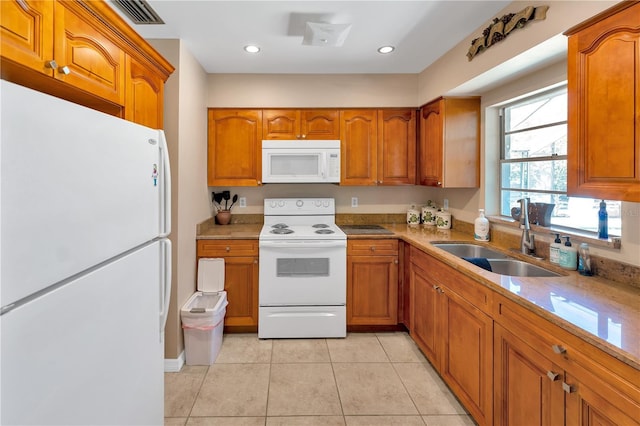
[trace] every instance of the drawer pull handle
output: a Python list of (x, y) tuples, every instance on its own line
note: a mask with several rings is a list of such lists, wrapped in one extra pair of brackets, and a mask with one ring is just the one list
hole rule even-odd
[(556, 381), (559, 376), (559, 374), (557, 373), (551, 372), (553, 371), (548, 371), (547, 374), (548, 378), (552, 381)]
[(226, 252), (230, 252), (231, 248), (228, 246), (226, 246)]
[(562, 385), (563, 390), (567, 393), (572, 393), (576, 390), (573, 387), (565, 382), (563, 382)]
[(562, 354), (566, 353), (566, 348), (565, 348), (560, 345), (552, 345), (552, 347), (553, 351), (557, 354)]

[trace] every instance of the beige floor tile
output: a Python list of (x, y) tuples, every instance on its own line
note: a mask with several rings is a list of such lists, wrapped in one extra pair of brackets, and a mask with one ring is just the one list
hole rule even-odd
[(265, 417), (190, 417), (186, 426), (265, 426)]
[(425, 424), (421, 416), (345, 416), (346, 426), (424, 426)]
[(261, 340), (257, 338), (257, 334), (224, 334), (221, 349), (215, 362), (216, 364), (231, 363), (271, 363), (272, 340)]
[(180, 418), (172, 417), (165, 417), (164, 422), (164, 426), (185, 426), (186, 423), (188, 418), (186, 417), (178, 417)]
[(405, 415), (418, 414), (417, 410), (394, 369), (391, 363), (337, 363), (333, 365), (344, 415)]
[(270, 364), (214, 364), (209, 369), (193, 408), (191, 415), (199, 417), (232, 416), (265, 416), (269, 381)]
[(287, 417), (267, 417), (266, 426), (345, 426), (344, 418), (341, 416), (289, 416)]
[(431, 374), (431, 368), (428, 364), (414, 363), (394, 363), (393, 366), (397, 372), (418, 409), (421, 415), (432, 414), (436, 415), (443, 414), (466, 414), (464, 409), (457, 400), (447, 388), (443, 388), (442, 382)]
[(472, 426), (476, 425), (471, 416), (465, 415), (443, 415), (439, 416), (423, 416), (423, 420), (427, 426)]
[(208, 370), (209, 366), (184, 366), (180, 372), (170, 373), (164, 373), (164, 380), (165, 393), (164, 400), (164, 412), (165, 417), (179, 418), (180, 417), (188, 417), (190, 413), (206, 374)]
[(330, 359), (327, 344), (325, 339), (286, 339), (282, 340), (273, 340), (272, 363), (315, 363), (330, 362)]
[(407, 333), (378, 333), (377, 336), (383, 348), (391, 362), (426, 362), (426, 359), (417, 346), (409, 336)]
[(331, 365), (330, 363), (306, 364), (299, 363), (295, 364), (272, 364), (271, 369), (267, 416), (285, 416), (298, 415), (302, 416), (323, 415), (342, 415), (340, 403)]
[(365, 333), (349, 333), (345, 339), (327, 339), (327, 343), (332, 362), (388, 362), (389, 360), (375, 334)]

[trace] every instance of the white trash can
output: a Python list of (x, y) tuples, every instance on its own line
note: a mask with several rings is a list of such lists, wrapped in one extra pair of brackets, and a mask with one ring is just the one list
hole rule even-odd
[(184, 331), (186, 365), (210, 365), (214, 363), (222, 344), (224, 320), (228, 303), (227, 294), (224, 290), (224, 259), (210, 258), (201, 258), (198, 263), (197, 292), (193, 294), (183, 306), (181, 310), (182, 327)]
[(225, 291), (213, 293), (207, 293), (197, 292), (193, 294), (183, 307), (181, 311), (182, 327), (184, 331), (186, 365), (210, 365), (214, 363), (222, 345), (224, 321), (227, 303), (227, 296)]

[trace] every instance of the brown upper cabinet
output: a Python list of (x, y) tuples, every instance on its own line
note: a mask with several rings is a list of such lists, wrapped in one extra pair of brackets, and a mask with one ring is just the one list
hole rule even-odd
[(442, 97), (423, 106), (420, 111), (420, 132), (418, 147), (418, 184), (444, 188), (466, 188), (479, 187), (480, 181), (480, 97), (460, 98), (450, 98)]
[(640, 115), (640, 26), (640, 2), (626, 1), (565, 32), (568, 37), (568, 168), (567, 191), (569, 195), (636, 202), (640, 202), (640, 129), (638, 122)]
[(391, 185), (416, 184), (416, 110), (411, 108), (399, 108), (397, 109), (357, 109), (341, 111), (341, 185)]
[(262, 110), (235, 109), (208, 109), (208, 186), (255, 186), (261, 184), (262, 166), (261, 159)]
[(263, 110), (263, 123), (262, 138), (267, 140), (271, 139), (276, 140), (290, 140), (299, 139), (322, 140), (335, 140), (340, 138), (339, 114), (338, 110), (332, 109), (280, 109), (274, 110), (270, 109), (268, 110)]
[(142, 38), (104, 1), (60, 1), (6, 0), (1, 2), (0, 29), (2, 78), (92, 108), (155, 128), (162, 128), (163, 83), (173, 71), (173, 67)]

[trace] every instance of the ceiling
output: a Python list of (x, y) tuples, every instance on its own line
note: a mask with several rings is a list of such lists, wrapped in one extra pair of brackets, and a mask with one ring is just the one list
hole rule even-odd
[[(493, 18), (512, 1), (447, 0), (407, 1), (286, 1), (148, 0), (149, 4), (166, 24), (162, 25), (136, 25), (126, 18), (141, 36), (148, 39), (180, 39), (208, 73), (316, 73), (320, 74), (365, 73), (385, 74), (396, 73), (419, 73), (461, 41)], [(352, 25), (342, 47), (302, 45), (306, 21)], [(376, 49), (387, 44), (395, 45), (396, 51), (386, 55), (379, 54)], [(248, 44), (257, 44), (262, 50), (256, 54), (248, 54), (242, 48)]]

